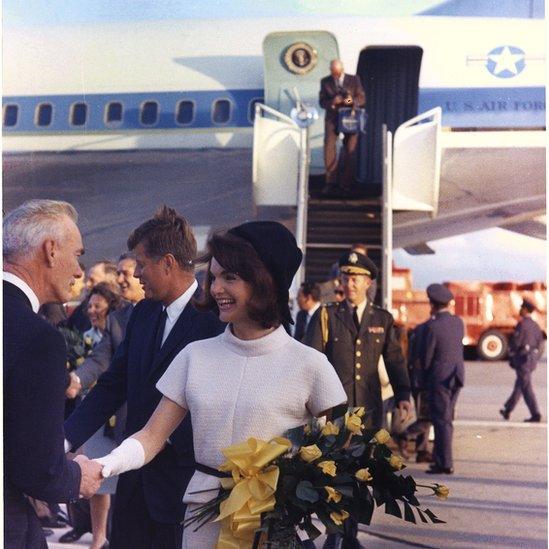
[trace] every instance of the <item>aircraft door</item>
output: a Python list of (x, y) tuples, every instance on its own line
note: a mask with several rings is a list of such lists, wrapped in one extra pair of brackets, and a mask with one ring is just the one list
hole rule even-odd
[(400, 125), (418, 114), (419, 77), (423, 50), (418, 46), (370, 46), (361, 51), (358, 62), (357, 73), (360, 77), (366, 94), (366, 109), (368, 116), (366, 133), (360, 141), (358, 159), (358, 179), (368, 185), (381, 186), (383, 165), (382, 152), (382, 127), (384, 123), (393, 134)]
[(325, 31), (293, 31), (289, 32), (277, 32), (268, 34), (263, 43), (265, 104), (288, 116), (295, 105), (292, 88), (297, 88), (302, 101), (317, 108), (319, 112), (319, 118), (310, 129), (311, 162), (310, 173), (319, 174), (324, 172), (323, 151), (324, 125), (324, 110), (320, 108), (318, 101), (321, 79), (329, 73), (329, 65), (331, 60), (339, 57), (338, 43), (334, 35)]

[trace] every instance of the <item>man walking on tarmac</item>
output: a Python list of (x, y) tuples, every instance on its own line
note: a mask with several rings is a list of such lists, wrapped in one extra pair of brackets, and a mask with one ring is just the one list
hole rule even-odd
[(464, 383), (463, 341), (464, 331), (463, 321), (449, 311), (449, 306), (454, 297), (451, 291), (441, 284), (430, 284), (426, 290), (431, 306), (432, 319), (424, 326), (424, 350), (423, 363), (431, 418), (435, 433), (433, 456), (434, 462), (426, 472), (430, 474), (453, 474), (452, 446), (453, 430), (453, 415), (459, 392)]
[(517, 376), (513, 390), (500, 413), (505, 420), (509, 419), (511, 413), (522, 395), (532, 417), (524, 421), (537, 423), (541, 421), (541, 416), (532, 385), (532, 374), (536, 367), (543, 350), (544, 338), (542, 331), (531, 315), (535, 310), (535, 306), (531, 301), (524, 299), (519, 312), (521, 319), (517, 325), (510, 341), (509, 353), (510, 357), (509, 364), (515, 371)]

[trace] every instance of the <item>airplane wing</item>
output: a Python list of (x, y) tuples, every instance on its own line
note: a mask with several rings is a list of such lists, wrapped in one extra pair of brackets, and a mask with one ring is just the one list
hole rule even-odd
[(501, 228), (514, 232), (543, 240), (547, 240), (547, 231), (546, 216), (541, 216), (536, 218), (503, 226)]

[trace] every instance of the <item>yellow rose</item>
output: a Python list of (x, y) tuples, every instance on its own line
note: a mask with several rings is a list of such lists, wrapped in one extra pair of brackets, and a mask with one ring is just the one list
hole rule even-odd
[(361, 419), (365, 414), (365, 408), (363, 407), (358, 407), (353, 410), (353, 414), (359, 416)]
[(322, 452), (317, 445), (311, 445), (309, 446), (305, 446), (300, 448), (299, 452), (300, 458), (309, 463), (317, 459), (322, 456)]
[(331, 435), (338, 435), (339, 433), (339, 429), (336, 425), (329, 421), (328, 421), (322, 430), (322, 435), (326, 436)]
[(381, 429), (375, 433), (374, 437), (376, 441), (380, 444), (384, 444), (388, 442), (391, 438), (389, 432), (384, 429)]
[(76, 361), (76, 365), (80, 365), (83, 364), (85, 360), (84, 357), (79, 357)]
[(351, 433), (356, 434), (361, 434), (362, 426), (362, 420), (358, 415), (352, 414), (346, 418), (345, 426)]
[(327, 460), (329, 461), (323, 461), (317, 464), (318, 467), (321, 468), (324, 473), (330, 476), (335, 477), (336, 475), (336, 466), (335, 461), (331, 460)]
[(330, 517), (335, 524), (338, 525), (342, 525), (343, 521), (344, 521), (349, 517), (349, 513), (347, 511), (343, 510), (339, 513), (340, 512), (334, 512), (330, 513)]
[(436, 484), (435, 485), (434, 492), (437, 497), (443, 500), (447, 499), (449, 495), (449, 488), (444, 485)]
[(399, 470), (405, 467), (404, 466), (403, 460), (400, 456), (393, 454), (392, 454), (389, 460), (389, 462), (390, 466), (396, 470)]
[(330, 486), (324, 486), (324, 487), (328, 494), (328, 496), (326, 500), (328, 502), (333, 501), (337, 504), (342, 498), (342, 497), (341, 493), (337, 491), (337, 490)]
[(374, 479), (370, 473), (368, 468), (363, 468), (358, 470), (355, 474), (355, 478), (360, 481), (364, 482), (368, 482)]

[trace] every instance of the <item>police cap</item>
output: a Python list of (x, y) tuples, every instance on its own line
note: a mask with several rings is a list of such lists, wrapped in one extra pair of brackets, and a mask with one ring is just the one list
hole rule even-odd
[(347, 274), (357, 274), (369, 276), (372, 280), (376, 278), (378, 274), (378, 269), (374, 262), (365, 255), (354, 251), (344, 253), (340, 258), (339, 261), (340, 272)]
[(534, 303), (528, 299), (524, 297), (521, 307), (527, 310), (530, 313), (534, 312), (536, 309), (536, 307)]
[(430, 301), (440, 305), (445, 305), (455, 298), (454, 297), (451, 291), (445, 286), (441, 284), (435, 283), (428, 286), (426, 290), (428, 297)]

